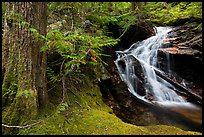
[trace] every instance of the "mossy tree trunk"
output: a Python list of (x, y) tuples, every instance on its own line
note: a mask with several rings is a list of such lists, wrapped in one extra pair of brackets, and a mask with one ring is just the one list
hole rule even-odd
[[(3, 83), (2, 87), (3, 91), (2, 96), (2, 107), (6, 110), (3, 116), (2, 123), (9, 125), (23, 125), (23, 123), (27, 122), (37, 116), (38, 112), (44, 108), (48, 102), (48, 98), (46, 84), (46, 60), (47, 56), (45, 52), (40, 52), (40, 48), (43, 46), (44, 42), (40, 40), (36, 40), (32, 33), (27, 28), (34, 28), (38, 30), (40, 34), (44, 35), (46, 34), (47, 18), (47, 3), (43, 2), (5, 2), (6, 9), (4, 26), (2, 54), (2, 63)], [(12, 134), (17, 131), (12, 128), (3, 128), (3, 134)], [(27, 22), (27, 25), (24, 23)]]

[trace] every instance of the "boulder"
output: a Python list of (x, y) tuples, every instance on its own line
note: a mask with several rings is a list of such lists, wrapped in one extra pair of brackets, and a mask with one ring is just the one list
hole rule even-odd
[(159, 65), (164, 71), (166, 70), (165, 66), (167, 66), (167, 56), (169, 60), (170, 58), (171, 65), (170, 63), (172, 73), (177, 76), (179, 76), (184, 79), (186, 80), (186, 85), (193, 90), (202, 97), (202, 31), (201, 29), (197, 29), (195, 25), (186, 25), (182, 26), (174, 27), (171, 32), (170, 31), (167, 38), (163, 40), (164, 44), (168, 43), (170, 46), (159, 49), (158, 53), (158, 57)]
[(115, 46), (115, 50), (124, 50), (128, 48), (133, 44), (138, 41), (141, 41), (150, 37), (154, 35), (155, 35), (154, 27), (153, 27), (151, 23), (143, 21), (140, 21), (134, 24), (135, 25), (130, 25), (128, 29), (127, 27), (127, 30), (125, 30), (119, 27), (118, 25), (110, 23), (108, 26), (109, 29), (108, 30), (110, 33), (112, 37), (116, 38), (120, 38), (120, 42)]

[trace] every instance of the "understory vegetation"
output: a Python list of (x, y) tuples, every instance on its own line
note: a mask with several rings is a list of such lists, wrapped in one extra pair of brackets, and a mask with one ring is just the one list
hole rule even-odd
[[(113, 112), (113, 110), (104, 103), (102, 97), (98, 84), (103, 76), (108, 77), (108, 73), (103, 68), (108, 65), (102, 58), (111, 56), (104, 53), (104, 48), (117, 46), (120, 41), (120, 39), (130, 26), (138, 24), (142, 21), (147, 22), (154, 26), (177, 25), (183, 25), (184, 20), (189, 20), (188, 24), (195, 23), (197, 28), (202, 28), (202, 2), (113, 2), (48, 2), (48, 14), (47, 35), (41, 35), (37, 29), (32, 27), (28, 22), (14, 18), (12, 19), (13, 23), (26, 27), (35, 37), (34, 41), (41, 41), (45, 43), (40, 49), (40, 52), (47, 52), (47, 65), (46, 69), (47, 81), (47, 90), (49, 101), (48, 106), (38, 115), (33, 114), (33, 119), (28, 120), (24, 123), (21, 122), (13, 124), (19, 124), (20, 127), (5, 127), (8, 128), (16, 128), (9, 134), (28, 135), (77, 135), (85, 135), (89, 134), (96, 135), (102, 134), (109, 135), (135, 134), (136, 135), (181, 134), (191, 134), (189, 135), (200, 134), (199, 132), (185, 131), (172, 126), (159, 125), (155, 126), (138, 126), (126, 123), (117, 117)], [(3, 88), (2, 99), (7, 98), (10, 102), (14, 100), (18, 86), (16, 81), (10, 84), (10, 88)], [(118, 27), (121, 32), (118, 38), (113, 37), (109, 27), (110, 23)], [(10, 118), (4, 116), (11, 110), (9, 102), (2, 106), (2, 115), (3, 121)], [(2, 24), (4, 23), (6, 16), (14, 17), (6, 13), (6, 8), (4, 3), (2, 3)], [(10, 119), (18, 119), (14, 114)], [(26, 94), (31, 92), (28, 90), (22, 94)], [(2, 25), (2, 31), (4, 29), (4, 25)], [(34, 91), (32, 96), (34, 97)], [(33, 125), (33, 123), (38, 123)]]
[[(32, 123), (40, 122), (40, 123), (31, 127), (20, 130), (18, 134), (37, 135), (68, 135), (66, 134), (73, 135), (128, 135), (126, 134), (135, 135), (156, 135), (160, 134), (169, 135), (184, 135), (182, 134), (196, 135), (201, 133), (190, 131), (184, 131), (178, 128), (170, 126), (165, 125), (149, 126), (137, 126), (130, 124), (124, 122), (120, 119), (113, 113), (112, 109), (105, 104), (102, 99), (102, 95), (99, 88), (95, 83), (92, 76), (84, 76), (80, 83), (70, 83), (66, 95), (66, 100), (63, 102), (59, 102), (58, 106), (50, 104), (48, 109), (45, 110), (45, 114), (35, 121), (32, 121)], [(59, 89), (55, 88), (52, 92), (56, 92), (52, 94), (53, 100), (57, 100), (57, 93)]]

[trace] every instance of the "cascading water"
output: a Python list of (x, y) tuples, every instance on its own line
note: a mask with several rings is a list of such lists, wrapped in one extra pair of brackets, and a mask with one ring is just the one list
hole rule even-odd
[[(163, 44), (167, 35), (172, 29), (168, 27), (156, 27), (157, 34), (145, 40), (132, 44), (129, 49), (122, 51), (115, 51), (118, 57), (115, 61), (116, 66), (121, 80), (125, 82), (129, 90), (135, 97), (143, 102), (156, 105), (157, 106), (162, 106), (156, 108), (161, 108), (165, 111), (158, 111), (158, 109), (153, 109), (155, 114), (159, 114), (159, 119), (165, 119), (167, 120), (162, 120), (163, 124), (169, 124), (168, 121), (171, 121), (170, 124), (175, 125), (181, 128), (189, 130), (196, 130), (201, 131), (202, 119), (202, 109), (198, 106), (190, 102), (186, 101), (185, 97), (176, 93), (181, 93), (178, 87), (174, 87), (165, 76), (165, 74), (163, 78), (160, 74), (171, 73), (170, 59), (168, 55), (166, 55), (166, 63), (167, 63), (165, 72), (160, 69), (160, 63), (157, 62), (157, 52), (159, 48), (164, 48), (162, 47), (167, 45)], [(162, 115), (162, 113), (167, 112), (168, 110), (168, 115)], [(183, 79), (182, 85), (185, 86), (185, 83)]]
[[(160, 71), (157, 65), (157, 53), (158, 49), (162, 47), (162, 41), (167, 35), (171, 28), (165, 27), (156, 27), (156, 31), (157, 33), (156, 35), (149, 38), (140, 42), (134, 43), (129, 49), (122, 51), (115, 51), (118, 56), (117, 60), (115, 62), (121, 78), (127, 85), (130, 92), (137, 98), (146, 102), (151, 103), (149, 102), (164, 104), (185, 104), (186, 102), (187, 101), (180, 96), (174, 91), (174, 86), (160, 77), (156, 75), (155, 70)], [(139, 93), (142, 91), (138, 91), (138, 84), (137, 84), (139, 80), (137, 75), (135, 73), (135, 69), (138, 69), (133, 66), (134, 60), (131, 58), (135, 58), (141, 65), (145, 80), (143, 81), (145, 86), (144, 85), (144, 90), (145, 90), (143, 94)], [(148, 94), (149, 95), (153, 96), (154, 99), (150, 101), (150, 100), (147, 99)], [(123, 66), (118, 62), (124, 62)]]

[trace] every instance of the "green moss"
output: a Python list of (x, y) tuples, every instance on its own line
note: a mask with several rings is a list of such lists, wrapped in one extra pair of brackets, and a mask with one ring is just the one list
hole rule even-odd
[[(137, 126), (130, 124), (124, 122), (113, 114), (111, 109), (103, 103), (102, 99), (102, 95), (97, 85), (94, 85), (88, 77), (84, 77), (82, 82), (79, 87), (70, 85), (69, 89), (67, 92), (67, 98), (64, 103), (60, 103), (57, 107), (53, 105), (49, 105), (50, 109), (47, 108), (47, 115), (40, 117), (38, 121), (43, 121), (39, 124), (35, 125), (30, 128), (25, 128), (20, 130), (18, 134), (23, 135), (162, 135), (175, 135), (179, 134), (183, 135), (185, 134), (189, 135), (200, 134), (202, 133), (184, 131), (180, 129), (175, 127), (162, 125), (154, 126)], [(34, 123), (33, 121), (29, 123)]]
[(65, 129), (64, 126), (66, 119), (62, 115), (58, 114), (54, 114), (50, 117), (41, 119), (42, 122), (39, 124), (35, 125), (30, 128), (24, 129), (20, 129), (19, 133), (17, 134), (22, 135), (58, 135), (67, 134), (67, 132), (63, 130)]
[(162, 2), (153, 2), (145, 5), (144, 7), (146, 10), (148, 15), (148, 20), (150, 20), (154, 23), (160, 25), (170, 25), (183, 24), (186, 22), (191, 22), (197, 20), (198, 23), (201, 23), (202, 17), (202, 6), (201, 2), (190, 2), (192, 3), (184, 2), (179, 2), (176, 6), (170, 5), (172, 4), (167, 4), (166, 8)]
[(88, 109), (93, 108), (106, 111), (108, 112), (112, 112), (111, 108), (110, 108), (106, 105), (104, 103), (102, 99), (102, 95), (98, 86), (93, 84), (89, 78), (90, 77), (84, 77), (83, 79), (83, 83), (80, 83), (80, 88), (79, 86), (71, 85), (70, 84), (69, 89), (67, 92), (67, 102), (69, 106), (69, 109), (77, 109), (75, 110), (82, 109)]
[[(17, 132), (11, 132), (20, 135), (178, 135), (189, 135), (200, 134), (202, 133), (194, 132), (184, 131), (178, 128), (171, 126), (162, 125), (154, 126), (137, 126), (130, 124), (124, 122), (112, 113), (112, 109), (107, 106), (102, 100), (102, 95), (98, 86), (94, 84), (92, 80), (88, 77), (83, 77), (83, 81), (80, 83), (80, 87), (72, 84), (71, 83), (68, 89), (65, 102), (62, 102), (57, 106), (50, 103), (46, 109), (44, 110), (43, 114), (38, 117), (38, 119), (27, 119), (29, 118), (26, 112), (25, 116), (19, 116), (19, 113), (11, 113), (10, 118), (20, 119), (23, 121), (18, 125), (29, 125), (41, 121), (41, 122), (28, 128), (17, 129)], [(17, 112), (20, 110), (15, 110), (13, 111)], [(16, 126), (16, 123), (11, 124)], [(18, 103), (14, 105), (19, 105)], [(25, 118), (27, 115), (28, 118)], [(33, 118), (36, 116), (32, 116)]]
[(32, 90), (24, 90), (22, 91), (18, 91), (16, 95), (17, 97), (24, 96), (25, 96), (25, 98), (31, 97), (34, 98), (34, 91)]
[[(80, 115), (76, 116), (72, 121), (73, 124), (70, 127), (70, 134), (77, 135), (88, 135), (86, 134), (95, 135), (102, 135), (121, 134), (148, 134), (147, 130), (143, 127), (137, 127), (123, 122), (118, 118), (115, 115), (107, 113), (108, 112), (98, 110), (96, 109), (90, 109), (92, 110), (87, 110), (83, 111)], [(136, 127), (135, 128), (133, 133), (132, 127)]]
[(114, 115), (115, 114), (109, 114), (108, 112), (99, 110), (97, 109), (81, 109), (83, 110), (73, 112), (67, 117), (66, 117), (61, 114), (56, 114), (56, 113), (51, 116), (47, 118), (41, 119), (42, 120), (41, 124), (37, 125), (34, 126), (28, 129), (24, 129), (20, 130), (19, 134), (36, 135), (190, 135), (201, 134), (201, 133), (185, 131), (175, 127), (163, 125), (153, 126), (137, 126), (126, 123), (125, 123)]
[(171, 135), (201, 135), (202, 133), (190, 131), (185, 131), (178, 128), (172, 126), (162, 125), (156, 125), (154, 126), (146, 126), (146, 127), (150, 133), (158, 134)]
[(5, 107), (11, 103), (12, 103), (12, 102), (15, 97), (16, 92), (17, 94), (18, 87), (17, 80), (14, 78), (8, 78), (8, 75), (4, 80), (2, 86), (2, 107)]
[[(34, 96), (31, 96), (30, 91), (29, 92), (28, 96), (25, 96), (25, 94), (19, 94), (24, 92), (23, 91), (18, 91), (16, 96), (14, 100), (10, 106), (5, 108), (3, 112), (2, 121), (2, 123), (9, 125), (16, 126), (25, 126), (23, 125), (31, 120), (35, 119), (37, 115), (37, 111), (36, 100)], [(18, 133), (18, 128), (3, 128), (3, 134), (14, 134)], [(25, 91), (26, 94), (29, 91)]]
[(125, 123), (114, 115), (106, 112), (95, 109), (90, 109), (92, 110), (85, 110), (79, 114), (74, 117), (71, 122), (72, 124), (71, 123), (69, 127), (70, 131), (70, 134), (77, 135), (88, 135), (86, 134), (95, 135), (152, 135), (165, 134), (163, 135), (169, 134), (173, 135), (180, 134), (199, 134), (195, 132), (187, 132), (182, 130), (178, 128), (163, 125), (159, 126), (137, 126), (126, 123)]

